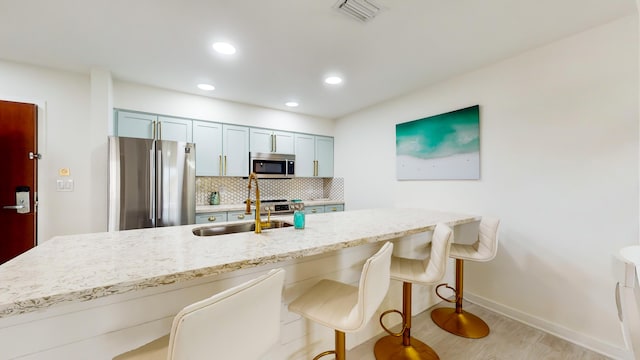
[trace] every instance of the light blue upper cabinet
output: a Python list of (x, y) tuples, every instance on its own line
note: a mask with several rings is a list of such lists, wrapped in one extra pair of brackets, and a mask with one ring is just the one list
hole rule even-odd
[(295, 134), (295, 153), (296, 157), (295, 168), (295, 173), (296, 177), (311, 177), (315, 176), (315, 136), (306, 134)]
[(116, 136), (163, 140), (193, 142), (192, 124), (192, 120), (162, 116), (150, 114), (116, 110), (114, 120), (114, 131)]
[(316, 172), (316, 176), (325, 178), (334, 177), (334, 141), (333, 137), (316, 136), (315, 139)]
[(117, 110), (114, 117), (114, 132), (116, 136), (150, 139), (155, 139), (155, 131), (158, 118), (156, 115), (141, 113), (121, 111)]
[(319, 136), (304, 134), (295, 134), (296, 175), (296, 177), (333, 177), (334, 160), (333, 137)]
[(268, 129), (254, 128), (250, 128), (250, 152), (290, 154), (294, 154), (294, 134), (289, 132), (277, 131)]
[(223, 176), (240, 176), (244, 177), (249, 175), (249, 128), (244, 126), (239, 126), (223, 124), (223, 156), (222, 160)]
[(223, 139), (222, 132), (222, 124), (211, 122), (194, 120), (193, 123), (193, 141), (196, 145), (196, 176), (222, 176), (222, 143)]
[(163, 116), (159, 116), (158, 121), (158, 127), (156, 135), (156, 139), (161, 140), (165, 140), (189, 142), (193, 142), (192, 129), (192, 120), (177, 118)]
[(194, 124), (194, 141), (196, 145), (196, 176), (248, 176), (249, 166), (249, 127), (238, 126), (197, 120), (193, 122)]
[(114, 113), (114, 132), (116, 136), (191, 142), (196, 143), (196, 176), (224, 176), (245, 177), (249, 175), (249, 152), (296, 154), (296, 177), (333, 177), (334, 157), (334, 137), (312, 135), (275, 130), (180, 118), (116, 109)]

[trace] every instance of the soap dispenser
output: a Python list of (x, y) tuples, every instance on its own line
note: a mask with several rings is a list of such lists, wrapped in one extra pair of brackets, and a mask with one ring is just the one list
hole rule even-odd
[(303, 210), (295, 210), (294, 215), (294, 225), (295, 229), (304, 229), (305, 225), (305, 214)]

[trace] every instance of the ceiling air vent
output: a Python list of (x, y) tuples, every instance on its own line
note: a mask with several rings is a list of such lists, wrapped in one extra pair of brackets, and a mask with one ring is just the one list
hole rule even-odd
[(382, 8), (373, 0), (339, 0), (334, 6), (338, 11), (347, 15), (359, 21), (363, 22), (367, 22), (374, 18), (378, 14)]

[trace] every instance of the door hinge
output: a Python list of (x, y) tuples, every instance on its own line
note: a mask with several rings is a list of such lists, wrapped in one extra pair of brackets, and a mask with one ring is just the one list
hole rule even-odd
[(38, 153), (29, 152), (29, 159), (34, 160), (32, 159), (36, 159), (38, 160), (42, 159), (42, 155)]

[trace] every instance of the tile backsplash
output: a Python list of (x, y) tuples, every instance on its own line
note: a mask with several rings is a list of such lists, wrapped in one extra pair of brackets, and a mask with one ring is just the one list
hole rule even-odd
[[(322, 199), (343, 200), (344, 196), (344, 178), (294, 178), (292, 179), (258, 179), (261, 200), (274, 199), (284, 199), (288, 200), (295, 199), (309, 200), (314, 199)], [(240, 177), (196, 177), (196, 205), (208, 205), (211, 192), (216, 191), (220, 192), (220, 204), (237, 204), (242, 203), (246, 200), (248, 180)], [(255, 196), (254, 187), (252, 183), (252, 192), (251, 196), (253, 200)]]

